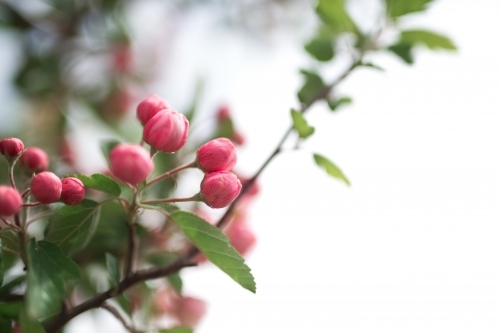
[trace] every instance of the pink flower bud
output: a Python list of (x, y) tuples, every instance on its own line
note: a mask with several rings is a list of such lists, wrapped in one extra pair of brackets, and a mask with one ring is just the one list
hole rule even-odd
[(242, 255), (246, 254), (255, 244), (257, 240), (255, 235), (249, 228), (247, 224), (243, 222), (233, 221), (228, 227), (225, 231), (225, 233), (228, 237), (230, 241), (232, 246)]
[(210, 141), (199, 148), (197, 152), (197, 158), (199, 166), (204, 172), (227, 171), (231, 170), (235, 164), (237, 159), (235, 146), (229, 139), (223, 138), (219, 138)]
[(181, 325), (187, 326), (192, 328), (196, 327), (206, 312), (206, 303), (202, 300), (191, 297), (181, 297), (177, 302), (176, 315)]
[(109, 157), (110, 157), (110, 166), (111, 170), (116, 177), (122, 181), (134, 185), (136, 185), (144, 181), (154, 169), (153, 163), (149, 154), (142, 146), (134, 144), (119, 144), (111, 150)]
[(157, 114), (161, 110), (169, 109), (168, 103), (156, 94), (151, 94), (148, 98), (139, 103), (137, 107), (137, 117), (140, 121), (144, 127), (150, 119)]
[(66, 205), (78, 205), (83, 199), (85, 195), (85, 187), (82, 182), (78, 179), (73, 177), (69, 177), (62, 180), (62, 184), (61, 199)]
[(21, 155), (20, 160), (20, 165), (30, 173), (36, 173), (44, 171), (48, 168), (49, 162), (48, 156), (42, 149), (34, 147), (30, 147)]
[(40, 202), (44, 204), (48, 204), (53, 203), (59, 201), (61, 195), (62, 187), (62, 183), (58, 176), (51, 172), (44, 171), (34, 176), (31, 182), (31, 192), (35, 199)]
[(22, 141), (20, 139), (14, 138), (6, 138), (0, 141), (0, 154), (4, 155), (7, 159), (10, 159), (18, 156), (22, 153), (24, 149), (24, 145)]
[(223, 123), (231, 118), (230, 115), (229, 107), (227, 105), (224, 105), (220, 106), (217, 112), (217, 120), (219, 124)]
[(20, 195), (14, 188), (6, 186), (0, 185), (0, 216), (10, 216), (18, 213), (22, 205), (22, 199)]
[(209, 206), (213, 208), (222, 208), (227, 206), (233, 202), (240, 192), (242, 186), (236, 175), (231, 172), (225, 171), (221, 172), (206, 173), (201, 183), (201, 188), (200, 195), (202, 200)]
[(233, 133), (232, 141), (237, 145), (239, 146), (244, 145), (245, 141), (245, 137), (239, 132), (235, 130)]
[(189, 123), (184, 115), (168, 108), (159, 112), (146, 123), (144, 130), (143, 137), (146, 142), (156, 149), (163, 152), (172, 153), (177, 151), (183, 147), (187, 139), (189, 127)]

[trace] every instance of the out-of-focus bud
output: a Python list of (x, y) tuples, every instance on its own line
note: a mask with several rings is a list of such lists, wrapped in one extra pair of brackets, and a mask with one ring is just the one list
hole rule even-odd
[(200, 169), (208, 173), (218, 171), (228, 171), (233, 168), (237, 160), (236, 149), (233, 143), (229, 139), (223, 138), (219, 138), (210, 141), (200, 147), (197, 152), (197, 159)]
[(36, 173), (41, 172), (47, 170), (49, 163), (49, 159), (47, 154), (42, 149), (35, 147), (30, 147), (22, 154), (19, 161), (21, 166), (29, 173)]
[(40, 202), (44, 204), (48, 204), (53, 203), (59, 201), (61, 196), (62, 186), (62, 182), (58, 176), (51, 172), (44, 171), (34, 176), (31, 182), (31, 192), (35, 199)]
[(245, 141), (245, 137), (238, 131), (235, 130), (233, 133), (232, 140), (235, 144), (239, 146), (244, 145)]
[(132, 62), (132, 54), (130, 45), (126, 43), (122, 43), (114, 46), (111, 51), (112, 61), (112, 65), (116, 71), (121, 72), (125, 72), (129, 70), (131, 66)]
[(249, 228), (248, 224), (244, 222), (233, 221), (224, 232), (228, 237), (230, 241), (232, 246), (242, 255), (246, 254), (256, 243), (257, 239), (254, 233)]
[(225, 172), (215, 172), (206, 174), (201, 183), (201, 189), (200, 194), (201, 200), (205, 202), (209, 206), (213, 208), (222, 208), (227, 206), (233, 202), (240, 192), (242, 186), (236, 175), (231, 172), (223, 171)]
[(148, 121), (144, 129), (143, 136), (145, 141), (157, 150), (169, 153), (174, 153), (183, 147), (187, 139), (189, 128), (189, 123), (184, 115), (168, 108), (159, 112)]
[(62, 182), (61, 201), (67, 205), (78, 205), (82, 201), (85, 196), (85, 187), (82, 182), (78, 179), (73, 177), (63, 178)]
[(223, 123), (231, 118), (230, 115), (229, 107), (226, 105), (221, 105), (217, 111), (217, 120), (219, 124)]
[(0, 216), (10, 216), (18, 213), (22, 205), (22, 199), (19, 193), (14, 188), (6, 186), (0, 185)]
[(206, 312), (207, 305), (204, 301), (191, 297), (183, 297), (178, 300), (176, 305), (175, 314), (181, 325), (186, 326), (193, 328), (196, 327)]
[(0, 141), (0, 154), (4, 155), (8, 160), (9, 160), (13, 159), (19, 156), (23, 151), (24, 150), (24, 146), (23, 142), (19, 139), (15, 138), (5, 138)]
[(167, 109), (169, 109), (168, 103), (156, 94), (151, 94), (148, 98), (142, 101), (138, 105), (136, 114), (142, 125), (145, 126), (150, 119), (154, 116), (160, 111)]
[(142, 146), (134, 144), (119, 144), (111, 150), (109, 157), (110, 157), (110, 167), (113, 174), (122, 181), (134, 185), (136, 185), (144, 181), (154, 169), (153, 163), (149, 154)]
[[(252, 197), (256, 196), (260, 191), (260, 186), (257, 180), (255, 180), (248, 190), (245, 192), (245, 196)], [(247, 178), (238, 174), (237, 175), (241, 182), (244, 187), (249, 180), (250, 182), (250, 178)]]

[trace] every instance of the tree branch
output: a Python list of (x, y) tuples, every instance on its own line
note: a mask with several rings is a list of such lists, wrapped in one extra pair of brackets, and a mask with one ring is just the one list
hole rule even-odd
[(101, 308), (105, 309), (121, 322), (125, 329), (126, 329), (131, 333), (142, 333), (142, 331), (138, 330), (137, 330), (130, 325), (129, 325), (125, 319), (116, 308), (115, 308), (110, 304), (106, 302), (101, 305)]

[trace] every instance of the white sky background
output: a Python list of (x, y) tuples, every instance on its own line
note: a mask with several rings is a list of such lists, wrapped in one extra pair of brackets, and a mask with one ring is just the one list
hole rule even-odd
[[(261, 178), (262, 192), (251, 212), (251, 223), (259, 238), (259, 244), (247, 259), (257, 281), (256, 296), (243, 289), (215, 268), (207, 266), (183, 271), (186, 293), (209, 301), (209, 311), (196, 333), (315, 332), (406, 332), (499, 332), (500, 325), (500, 96), (498, 92), (500, 72), (498, 37), (500, 33), (500, 2), (496, 0), (438, 0), (426, 14), (408, 20), (408, 27), (432, 28), (451, 37), (460, 49), (458, 53), (420, 51), (416, 56), (416, 64), (411, 68), (389, 55), (372, 60), (387, 70), (383, 73), (367, 69), (359, 70), (338, 89), (354, 98), (354, 104), (332, 115), (324, 106), (313, 107), (308, 118), (317, 132), (299, 151), (290, 151), (278, 157)], [(289, 124), (289, 108), (297, 106), (295, 94), (301, 83), (298, 69), (309, 64), (299, 41), (288, 32), (277, 33), (265, 44), (211, 29), (212, 23), (201, 13), (193, 13), (179, 26), (170, 55), (175, 65), (166, 69), (167, 80), (158, 84), (158, 93), (165, 96), (174, 107), (187, 105), (196, 72), (210, 76), (202, 108), (212, 109), (221, 101), (229, 102), (248, 143), (239, 156), (240, 169), (252, 172), (262, 163)], [(353, 183), (351, 189), (329, 177), (313, 163), (312, 151), (329, 157), (340, 166)], [(91, 315), (82, 315), (71, 323), (71, 332), (102, 331), (83, 322)], [(101, 312), (97, 316), (109, 324), (109, 332), (123, 332), (120, 324)], [(335, 69), (329, 69), (330, 79), (335, 78)]]

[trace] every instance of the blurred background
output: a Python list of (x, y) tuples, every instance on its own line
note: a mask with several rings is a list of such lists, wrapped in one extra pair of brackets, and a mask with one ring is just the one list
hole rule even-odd
[[(338, 93), (352, 97), (354, 103), (331, 115), (324, 104), (314, 105), (307, 117), (316, 130), (315, 135), (296, 150), (292, 141), (260, 178), (261, 191), (247, 215), (259, 242), (247, 257), (257, 282), (257, 295), (251, 295), (210, 264), (182, 270), (185, 294), (205, 299), (209, 309), (196, 332), (423, 332), (497, 332), (500, 328), (500, 157), (500, 116), (498, 44), (500, 3), (496, 0), (435, 0), (424, 14), (409, 15), (400, 22), (403, 27), (425, 27), (449, 36), (459, 48), (456, 53), (417, 50), (412, 68), (387, 52), (375, 55), (372, 61), (386, 70), (360, 69), (339, 86)], [(188, 113), (197, 110), (191, 125), (192, 142), (210, 137), (217, 126), (216, 112), (223, 104), (229, 107), (234, 125), (245, 139), (239, 147), (237, 171), (248, 175), (257, 170), (290, 125), (289, 109), (299, 105), (296, 95), (302, 84), (299, 68), (318, 66), (303, 49), (318, 25), (313, 3), (305, 0), (189, 1), (88, 1), (89, 6), (67, 1), (5, 1), (1, 1), (0, 59), (0, 137), (19, 136), (28, 144), (42, 146), (58, 158), (58, 172), (101, 172), (107, 165), (100, 153), (99, 141), (113, 137), (138, 143), (142, 130), (134, 115), (137, 103), (153, 92), (164, 97), (174, 109)], [(79, 315), (66, 328), (69, 333), (109, 331), (126, 332), (117, 320), (102, 310)], [(376, 0), (351, 0), (347, 7), (360, 27), (371, 30), (382, 7)], [(351, 180), (351, 188), (327, 176), (313, 162), (311, 152), (328, 155)], [(333, 62), (320, 67), (330, 82), (348, 66), (348, 49)], [(179, 192), (192, 193), (200, 182), (195, 173), (195, 182), (187, 178)]]

